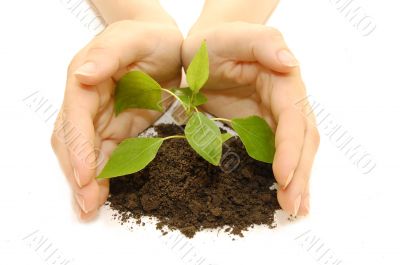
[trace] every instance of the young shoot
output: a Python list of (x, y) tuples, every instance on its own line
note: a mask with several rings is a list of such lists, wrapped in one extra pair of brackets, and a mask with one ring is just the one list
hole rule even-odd
[(97, 178), (111, 178), (134, 173), (143, 169), (154, 159), (163, 142), (172, 139), (181, 138), (186, 139), (190, 146), (202, 157), (213, 165), (218, 166), (221, 160), (223, 143), (233, 136), (228, 133), (222, 133), (215, 121), (222, 121), (230, 124), (243, 143), (249, 156), (257, 160), (267, 163), (272, 163), (275, 151), (274, 142), (274, 134), (264, 119), (257, 116), (230, 119), (218, 118), (209, 118), (204, 114), (198, 111), (197, 107), (207, 102), (207, 98), (200, 91), (205, 85), (209, 76), (209, 61), (206, 43), (204, 40), (187, 69), (186, 76), (188, 87), (168, 89), (162, 88), (160, 84), (147, 74), (136, 70), (125, 74), (117, 83), (115, 94), (115, 114), (118, 115), (125, 110), (134, 108), (154, 110), (164, 112), (162, 97), (164, 92), (178, 100), (185, 110), (189, 118), (184, 130), (184, 135), (175, 135), (162, 138), (157, 137), (151, 138), (130, 138), (121, 142), (111, 155), (109, 160)]

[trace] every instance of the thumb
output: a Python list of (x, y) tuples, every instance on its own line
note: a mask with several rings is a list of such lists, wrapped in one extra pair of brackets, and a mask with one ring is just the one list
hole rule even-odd
[[(258, 62), (264, 67), (280, 73), (288, 73), (292, 71), (294, 67), (299, 65), (298, 61), (290, 51), (286, 44), (282, 35), (277, 29), (260, 25), (241, 22), (235, 22), (225, 25), (218, 29), (221, 31), (214, 35), (215, 41), (224, 45), (218, 45), (218, 53), (226, 57), (233, 58), (237, 60), (252, 62)], [(225, 45), (226, 42), (234, 43), (234, 45)]]
[(145, 38), (145, 29), (136, 23), (131, 21), (122, 21), (111, 24), (104, 32), (97, 36), (85, 47), (80, 55), (79, 62), (73, 72), (78, 81), (86, 85), (96, 85), (112, 77), (118, 70), (131, 65), (141, 59), (153, 46), (149, 38)]
[(92, 47), (94, 48), (89, 48), (85, 57), (82, 65), (74, 71), (75, 77), (82, 83), (88, 85), (96, 85), (109, 78), (116, 73), (119, 68), (119, 64), (117, 55), (112, 48), (102, 48)]
[(277, 29), (265, 27), (254, 40), (252, 49), (254, 54), (255, 59), (262, 65), (275, 71), (283, 73), (287, 73), (291, 71), (294, 67), (298, 67), (299, 63), (293, 54), (287, 46), (282, 35)]

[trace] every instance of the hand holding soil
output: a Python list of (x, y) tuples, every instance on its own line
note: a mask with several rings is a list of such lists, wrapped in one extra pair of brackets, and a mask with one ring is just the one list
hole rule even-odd
[[(208, 81), (202, 91), (208, 99), (207, 103), (201, 106), (201, 110), (222, 118), (229, 119), (254, 115), (263, 117), (275, 133), (275, 143), (276, 151), (272, 167), (276, 180), (279, 185), (277, 196), (279, 203), (284, 210), (293, 215), (306, 215), (309, 210), (309, 180), (313, 159), (318, 147), (319, 137), (315, 127), (294, 104), (306, 97), (306, 91), (301, 79), (297, 61), (288, 49), (281, 35), (277, 30), (253, 23), (229, 21), (193, 28), (185, 42), (174, 23), (127, 20), (112, 23), (86, 47), (78, 53), (70, 65), (64, 102), (56, 126), (65, 128), (63, 132), (67, 135), (69, 126), (83, 134), (82, 143), (62, 141), (64, 135), (53, 135), (52, 143), (62, 168), (72, 187), (80, 218), (87, 221), (96, 215), (98, 209), (107, 199), (109, 191), (109, 180), (97, 180), (96, 177), (104, 166), (115, 147), (124, 139), (136, 136), (154, 123), (161, 114), (156, 111), (138, 109), (131, 109), (116, 116), (114, 112), (114, 91), (116, 82), (126, 73), (133, 69), (139, 69), (158, 81), (164, 87), (179, 87), (181, 79), (181, 58), (186, 69), (203, 40), (207, 41), (210, 64), (210, 73)], [(267, 223), (276, 207), (265, 188), (270, 187), (261, 187), (248, 191), (265, 203), (270, 202), (270, 212), (243, 223), (242, 230), (252, 224)], [(143, 202), (139, 203), (140, 208), (130, 207), (135, 218), (142, 215), (144, 211), (163, 219), (162, 215), (156, 215), (158, 207), (148, 210), (144, 209), (150, 204), (143, 199), (140, 178), (134, 177), (139, 184), (131, 183), (135, 189), (135, 193)], [(220, 217), (233, 212), (229, 208), (207, 204), (214, 208), (201, 210), (213, 216), (215, 225), (208, 225), (208, 227), (218, 227), (224, 223)], [(249, 177), (256, 183), (270, 184), (270, 180), (264, 179), (272, 173), (266, 169), (265, 175), (257, 173), (255, 177)], [(219, 191), (219, 185), (211, 187), (209, 194), (202, 199), (209, 199)], [(87, 154), (98, 153), (96, 162), (88, 163)], [(163, 223), (171, 228), (183, 229), (178, 220), (174, 223)], [(205, 215), (200, 211), (198, 226), (207, 227), (202, 221)], [(75, 152), (76, 146), (85, 143), (84, 151)], [(240, 205), (234, 195), (224, 203), (233, 202)], [(233, 215), (235, 220), (241, 222), (239, 210), (238, 215)], [(110, 196), (111, 203), (116, 203), (115, 197)], [(256, 218), (268, 216), (264, 222)], [(254, 208), (263, 211), (255, 202)], [(244, 175), (238, 174), (239, 182)], [(205, 182), (211, 181), (208, 175)], [(225, 223), (234, 226), (238, 223)], [(249, 205), (243, 205), (249, 211)], [(197, 176), (190, 176), (192, 181)], [(186, 234), (193, 235), (191, 230)], [(264, 20), (269, 14), (262, 16)]]
[(319, 136), (315, 125), (301, 112), (306, 110), (301, 110), (294, 104), (305, 99), (307, 95), (301, 78), (297, 60), (291, 53), (278, 30), (260, 25), (241, 22), (219, 24), (209, 28), (203, 28), (199, 31), (193, 30), (185, 41), (182, 50), (183, 63), (186, 68), (200, 41), (206, 38), (210, 56), (210, 76), (206, 86), (202, 90), (209, 100), (201, 109), (216, 116), (230, 119), (236, 117), (255, 115), (263, 117), (276, 132), (276, 152), (273, 164), (274, 175), (280, 187), (278, 191), (278, 201), (284, 210), (293, 215), (306, 215), (309, 211), (309, 178), (313, 161), (319, 142)]
[[(114, 101), (113, 96), (116, 80), (133, 68), (142, 70), (156, 78), (162, 85), (178, 87), (181, 79), (180, 48), (182, 37), (177, 27), (173, 24), (169, 25), (125, 20), (113, 23), (78, 53), (72, 61), (69, 67), (64, 101), (55, 126), (57, 133), (52, 136), (52, 144), (63, 171), (71, 185), (75, 200), (77, 212), (80, 219), (88, 220), (96, 216), (97, 210), (106, 201), (109, 191), (108, 181), (95, 179), (97, 175), (118, 143), (127, 138), (135, 136), (151, 125), (160, 117), (161, 113), (140, 109), (130, 110), (116, 117), (114, 113)], [(81, 136), (69, 142), (63, 140), (68, 133), (75, 133)], [(97, 162), (93, 160), (93, 153), (98, 156)]]

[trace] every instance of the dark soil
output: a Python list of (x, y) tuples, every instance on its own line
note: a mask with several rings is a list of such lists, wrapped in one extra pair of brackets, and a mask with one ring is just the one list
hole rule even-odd
[[(224, 231), (233, 234), (243, 236), (242, 232), (255, 225), (264, 224), (274, 228), (274, 212), (280, 208), (276, 198), (276, 190), (271, 190), (274, 180), (271, 165), (256, 161), (248, 156), (242, 144), (238, 138), (232, 138), (225, 143), (221, 168), (210, 164), (194, 152), (184, 139), (173, 139), (165, 141), (161, 147), (157, 156), (146, 168), (137, 173), (112, 179), (110, 183), (110, 196), (108, 200), (111, 208), (119, 212), (114, 216), (123, 223), (128, 222), (132, 218), (136, 219), (139, 225), (143, 216), (156, 217), (157, 227), (164, 235), (169, 230), (177, 229), (188, 237), (193, 237), (196, 232), (209, 228), (216, 229), (225, 227)], [(154, 128), (160, 137), (175, 134), (182, 134), (182, 129), (175, 125), (159, 125)], [(240, 162), (234, 170), (229, 172), (237, 161), (235, 153), (240, 157)]]

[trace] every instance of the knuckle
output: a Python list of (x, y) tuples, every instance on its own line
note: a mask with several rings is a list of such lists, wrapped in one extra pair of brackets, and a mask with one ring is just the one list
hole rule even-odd
[(59, 113), (56, 119), (52, 133), (50, 140), (51, 145), (54, 152), (57, 153), (57, 150), (59, 150), (61, 145), (63, 144), (64, 130), (64, 117), (63, 119), (64, 113), (64, 109), (62, 109)]
[(283, 39), (283, 35), (278, 29), (271, 27), (265, 27), (264, 32), (267, 37), (272, 38)]
[(67, 71), (68, 75), (70, 75), (80, 66), (81, 66), (87, 56), (91, 55), (103, 54), (108, 51), (108, 47), (105, 45), (111, 41), (109, 41), (95, 37), (89, 45), (81, 50), (73, 57), (68, 66)]
[(139, 23), (136, 21), (128, 19), (124, 19), (126, 20), (120, 20), (113, 23), (107, 26), (104, 32), (104, 34), (106, 34), (112, 32), (119, 31), (123, 32), (127, 30), (132, 30), (132, 28), (137, 28)]
[(94, 58), (103, 57), (101, 56), (109, 57), (113, 55), (112, 53), (112, 49), (109, 47), (111, 42), (112, 41), (109, 41), (104, 39), (100, 40), (101, 39), (97, 40), (94, 40), (90, 46), (87, 49), (85, 53), (85, 56), (86, 60), (90, 60)]

